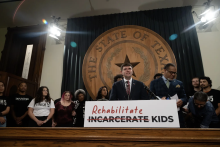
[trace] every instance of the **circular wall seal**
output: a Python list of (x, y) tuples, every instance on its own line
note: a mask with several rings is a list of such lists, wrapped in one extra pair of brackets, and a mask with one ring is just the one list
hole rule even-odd
[(88, 92), (91, 97), (95, 100), (97, 94), (100, 87), (105, 85), (110, 90), (114, 82), (114, 76), (121, 73), (120, 66), (124, 63), (129, 63), (133, 65), (133, 70), (134, 72), (132, 78), (141, 81), (146, 85), (149, 85), (153, 78), (156, 73), (162, 73), (164, 65), (168, 63), (172, 63), (176, 65), (176, 61), (173, 53), (170, 47), (166, 41), (158, 34), (151, 30), (143, 27), (131, 25), (122, 26), (116, 27), (105, 32), (95, 39), (89, 48), (84, 58), (82, 70), (83, 77), (84, 83)]

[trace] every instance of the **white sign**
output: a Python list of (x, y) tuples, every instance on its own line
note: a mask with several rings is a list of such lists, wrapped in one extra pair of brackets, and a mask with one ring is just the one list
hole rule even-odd
[(32, 51), (33, 47), (33, 43), (32, 45), (27, 45), (25, 58), (24, 63), (22, 74), (22, 78), (28, 79), (29, 70), (31, 59)]
[(164, 101), (152, 100), (139, 100), (137, 101), (86, 101), (85, 108), (84, 127), (157, 127), (166, 128), (164, 127), (173, 128), (179, 128), (179, 121), (177, 111), (176, 101), (168, 100)]

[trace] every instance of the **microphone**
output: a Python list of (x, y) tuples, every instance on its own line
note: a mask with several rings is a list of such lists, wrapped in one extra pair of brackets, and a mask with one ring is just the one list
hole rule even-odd
[(149, 94), (153, 97), (155, 98), (153, 99), (160, 100), (161, 100), (161, 98), (157, 96), (145, 85), (144, 84), (144, 89), (149, 92)]

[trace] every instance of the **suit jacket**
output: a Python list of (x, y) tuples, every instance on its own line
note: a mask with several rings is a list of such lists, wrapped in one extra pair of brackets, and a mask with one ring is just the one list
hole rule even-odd
[(150, 85), (150, 90), (156, 95), (162, 98), (162, 97), (166, 96), (167, 97), (171, 96), (171, 97), (175, 95), (176, 94), (178, 95), (179, 99), (181, 99), (183, 101), (183, 105), (181, 106), (184, 106), (187, 102), (188, 101), (187, 98), (183, 85), (184, 84), (180, 81), (175, 79), (174, 80), (170, 82), (170, 85), (168, 89), (162, 77), (161, 77), (157, 79), (152, 81)]
[[(147, 94), (146, 90), (144, 88), (144, 84), (142, 82), (132, 79), (131, 90), (130, 97), (129, 95), (129, 100), (149, 100), (149, 96)], [(124, 80), (120, 80), (122, 81), (115, 82), (112, 87), (110, 95), (110, 100), (128, 100), (128, 96), (126, 92)]]

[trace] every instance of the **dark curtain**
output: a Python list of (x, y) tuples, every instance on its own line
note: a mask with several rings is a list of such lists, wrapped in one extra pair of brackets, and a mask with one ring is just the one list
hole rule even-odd
[[(192, 29), (186, 30), (190, 27), (195, 24), (194, 23), (191, 11), (191, 6), (186, 6), (188, 7), (183, 7), (162, 9), (154, 10), (133, 12), (116, 14), (96, 16), (91, 17), (75, 18), (68, 19), (67, 30), (65, 44), (64, 58), (63, 63), (63, 68), (62, 91), (69, 90), (73, 92), (79, 88), (86, 89), (83, 83), (82, 74), (82, 66), (83, 60), (87, 50), (94, 40), (100, 35), (104, 32), (112, 28), (123, 25), (136, 25), (145, 27), (150, 29), (161, 35), (168, 43), (171, 47), (174, 53), (177, 63), (177, 70), (178, 74), (177, 79), (183, 81), (186, 91), (190, 91), (191, 78), (197, 76), (204, 76), (204, 72), (198, 39), (197, 34), (195, 27), (190, 28)], [(174, 40), (172, 41), (168, 38), (173, 34), (177, 34), (179, 36)], [(71, 42), (75, 42), (77, 46), (72, 48)], [(87, 100), (91, 100), (89, 96), (87, 96)]]

